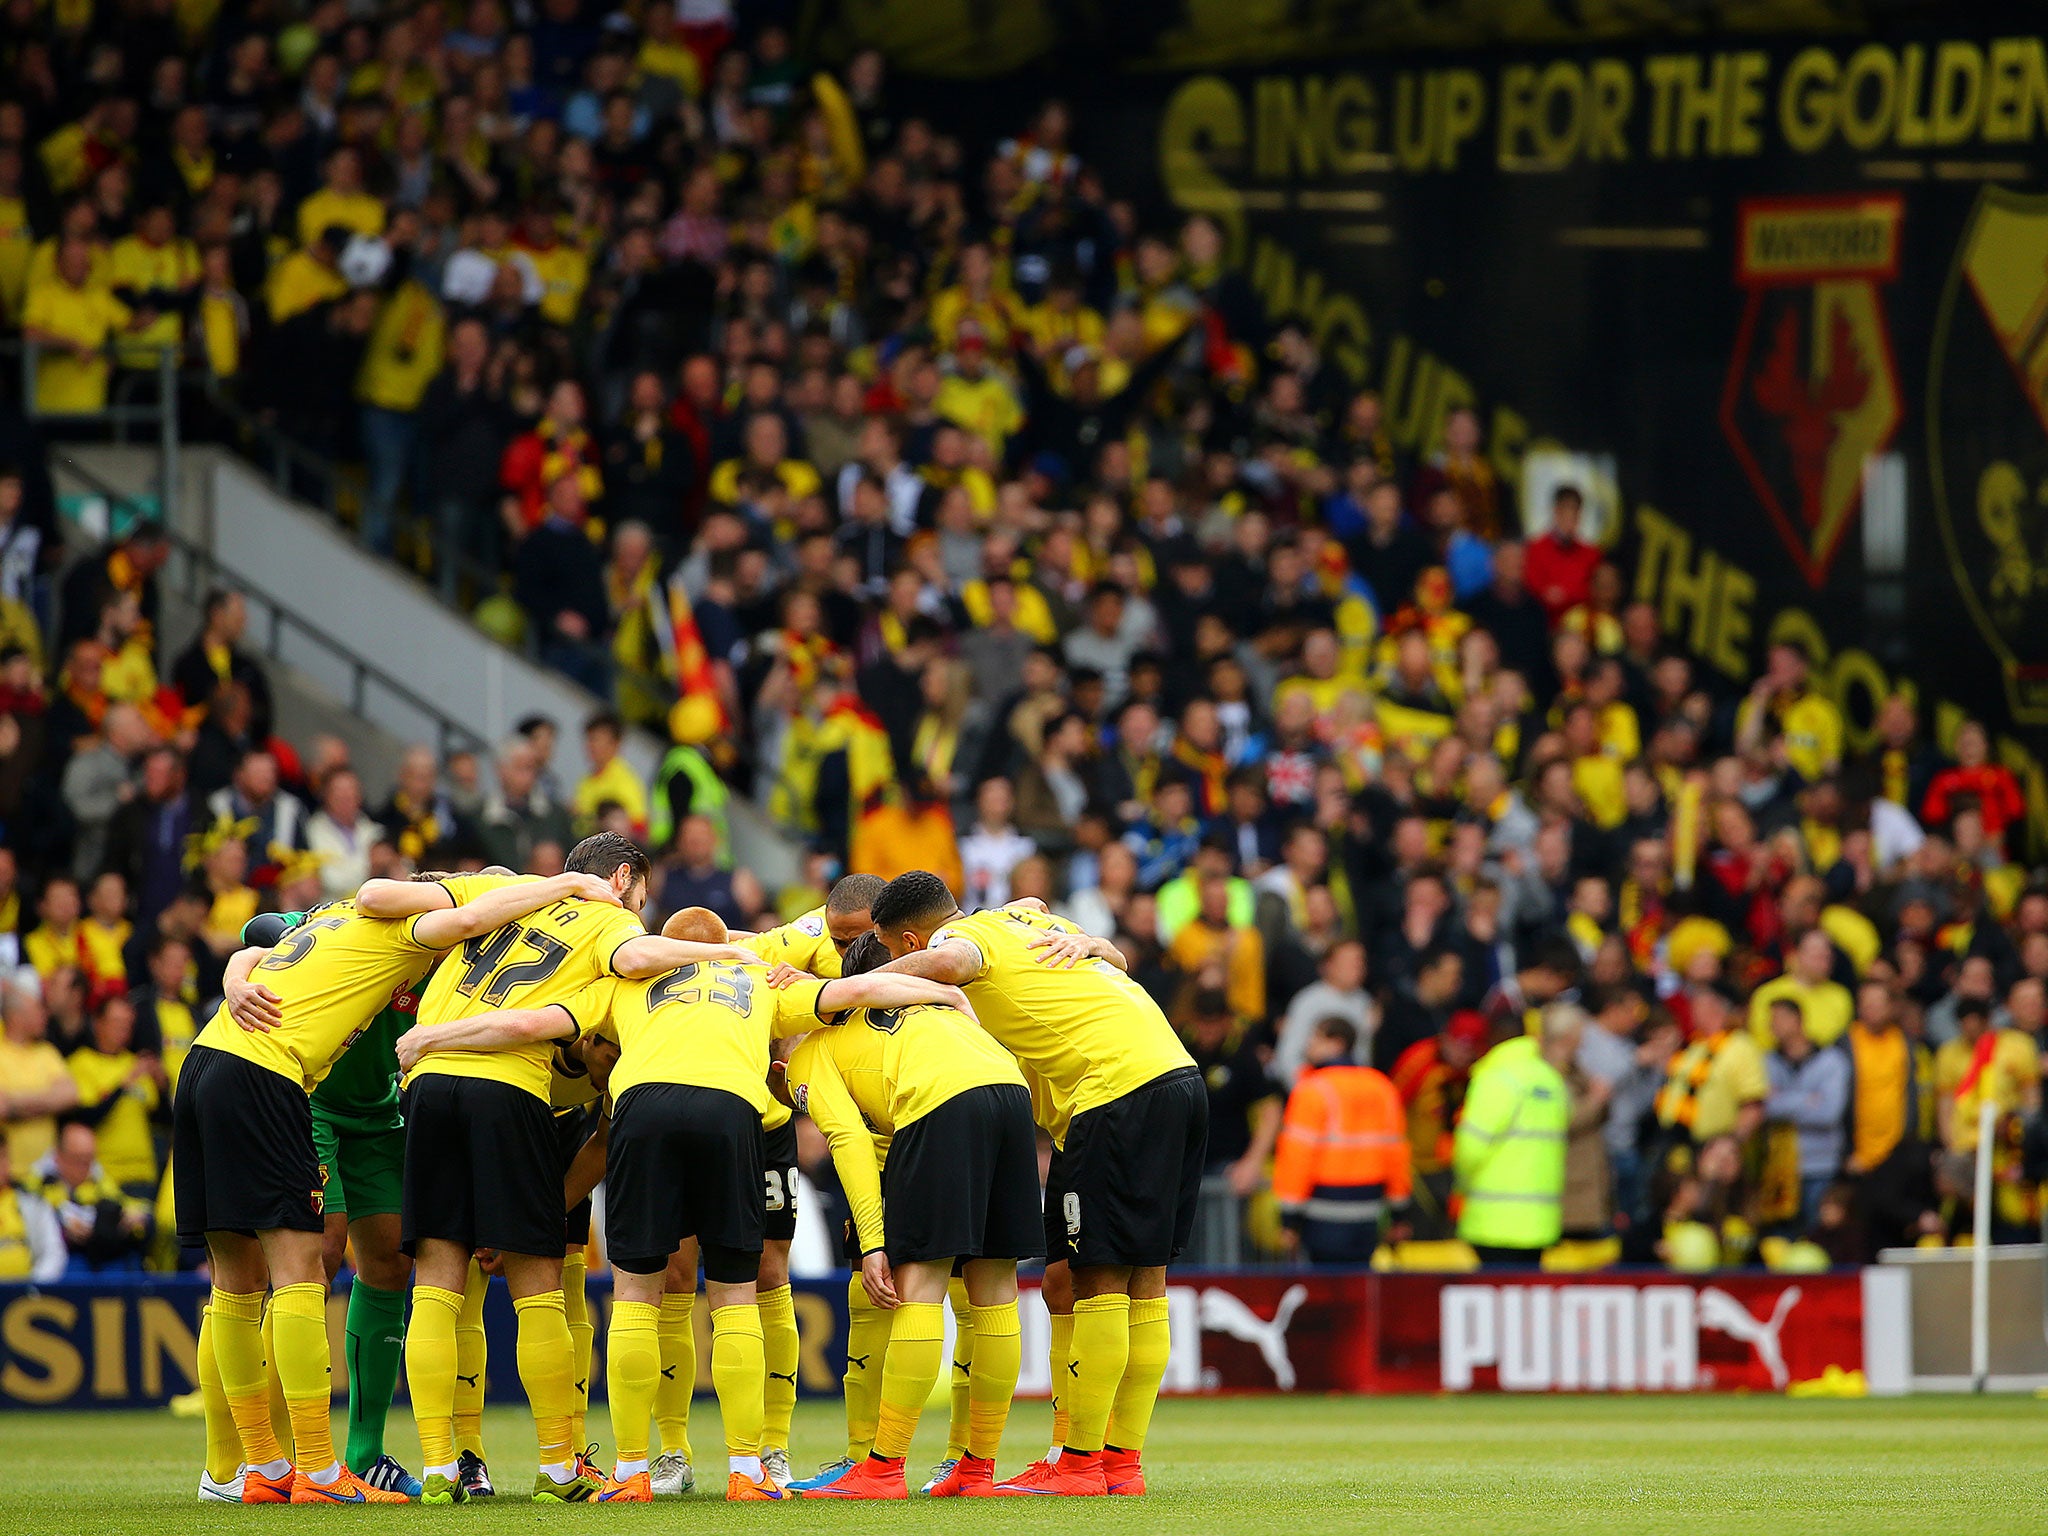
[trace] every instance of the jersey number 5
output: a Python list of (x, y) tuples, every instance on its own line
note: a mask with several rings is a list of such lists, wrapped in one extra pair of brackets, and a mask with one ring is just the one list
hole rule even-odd
[(259, 965), (259, 969), (280, 970), (294, 965), (313, 952), (320, 934), (341, 927), (348, 920), (344, 914), (309, 920), (291, 930), (273, 947), (272, 951)]

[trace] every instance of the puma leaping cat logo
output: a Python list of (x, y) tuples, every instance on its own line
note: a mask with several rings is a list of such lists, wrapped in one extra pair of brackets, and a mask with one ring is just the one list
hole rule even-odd
[(1271, 1321), (1261, 1318), (1235, 1294), (1219, 1289), (1203, 1290), (1199, 1302), (1200, 1322), (1205, 1330), (1219, 1331), (1256, 1346), (1272, 1372), (1277, 1387), (1290, 1392), (1296, 1384), (1296, 1374), (1287, 1350), (1285, 1335), (1295, 1313), (1308, 1298), (1307, 1287), (1297, 1284), (1284, 1291)]
[(1780, 1334), (1787, 1317), (1802, 1295), (1801, 1289), (1793, 1285), (1778, 1295), (1768, 1319), (1758, 1319), (1734, 1296), (1716, 1287), (1703, 1288), (1697, 1295), (1699, 1327), (1725, 1333), (1752, 1346), (1775, 1387), (1781, 1389), (1788, 1385), (1789, 1373), (1783, 1354)]

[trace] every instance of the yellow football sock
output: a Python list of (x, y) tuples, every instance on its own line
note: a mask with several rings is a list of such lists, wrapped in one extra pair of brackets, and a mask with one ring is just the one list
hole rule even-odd
[(869, 1298), (859, 1273), (853, 1274), (848, 1287), (849, 1330), (847, 1344), (847, 1363), (843, 1380), (848, 1430), (848, 1456), (857, 1461), (865, 1458), (874, 1447), (886, 1350), (893, 1327), (895, 1313), (876, 1307)]
[(570, 1434), (575, 1403), (572, 1346), (567, 1324), (563, 1292), (556, 1290), (515, 1300), (518, 1371), (535, 1420), (540, 1464), (544, 1468), (570, 1464), (575, 1453)]
[(211, 1305), (202, 1309), (196, 1353), (196, 1368), (203, 1405), (206, 1443), (204, 1464), (207, 1474), (217, 1482), (231, 1481), (244, 1458), (241, 1438), (223, 1386), (219, 1364), (214, 1352)]
[(1050, 1314), (1049, 1357), (1053, 1421), (1050, 1445), (1056, 1448), (1065, 1446), (1068, 1434), (1071, 1379), (1069, 1371), (1075, 1317), (1069, 1314)]
[(472, 1260), (454, 1325), (453, 1428), (455, 1451), (469, 1452), (483, 1460), (482, 1415), (488, 1359), (488, 1343), (482, 1316), (491, 1278)]
[(459, 1319), (464, 1303), (463, 1295), (447, 1289), (417, 1283), (413, 1289), (413, 1309), (405, 1340), (405, 1369), (425, 1470), (430, 1472), (455, 1465), (458, 1457), (457, 1427), (460, 1360)]
[(687, 1433), (697, 1373), (697, 1349), (694, 1328), (695, 1292), (665, 1294), (659, 1309), (659, 1377), (655, 1392), (653, 1410), (663, 1452), (679, 1453), (687, 1460), (693, 1460)]
[(1129, 1305), (1127, 1365), (1114, 1399), (1106, 1443), (1124, 1450), (1137, 1451), (1143, 1448), (1169, 1357), (1170, 1333), (1166, 1298), (1131, 1298)]
[(996, 1457), (1011, 1408), (1022, 1362), (1018, 1305), (1013, 1301), (1002, 1305), (971, 1308), (974, 1343), (967, 1390), (969, 1426), (964, 1449), (975, 1457), (988, 1459)]
[(579, 1249), (565, 1257), (563, 1268), (563, 1291), (567, 1324), (572, 1346), (575, 1375), (574, 1382), (576, 1406), (572, 1415), (571, 1444), (579, 1449), (586, 1445), (586, 1425), (594, 1341), (594, 1330), (588, 1306), (586, 1253)]
[(786, 1284), (757, 1294), (763, 1332), (766, 1377), (762, 1439), (764, 1449), (787, 1449), (797, 1391), (796, 1378), (799, 1361), (799, 1338), (791, 1288)]
[(274, 1342), (275, 1300), (273, 1293), (266, 1300), (262, 1324), (262, 1346), (269, 1397), (269, 1409), (273, 1433), (285, 1456), (297, 1460), (290, 1416), (277, 1366), (277, 1355)]
[(262, 1327), (264, 1293), (239, 1294), (213, 1290), (210, 1303), (211, 1339), (222, 1390), (242, 1448), (242, 1459), (252, 1466), (266, 1466), (286, 1458), (273, 1426)]
[(1083, 1454), (1095, 1454), (1103, 1448), (1111, 1406), (1128, 1364), (1129, 1340), (1129, 1297), (1115, 1293), (1076, 1300), (1068, 1385), (1071, 1398), (1066, 1449)]
[(936, 1303), (905, 1303), (896, 1310), (885, 1359), (874, 1454), (899, 1459), (908, 1453), (922, 1409), (934, 1390), (944, 1358), (944, 1326), (942, 1305)]
[(969, 1300), (964, 1280), (956, 1276), (949, 1281), (948, 1294), (955, 1327), (950, 1376), (950, 1410), (946, 1459), (956, 1459), (962, 1455), (970, 1438), (970, 1383), (975, 1343), (975, 1312)]
[(766, 1369), (764, 1340), (758, 1305), (742, 1303), (712, 1310), (711, 1372), (722, 1419), (729, 1457), (758, 1457), (761, 1446)]
[(326, 1323), (327, 1285), (309, 1282), (278, 1287), (273, 1294), (275, 1360), (290, 1417), (299, 1468), (310, 1473), (323, 1471), (337, 1462), (331, 1435), (332, 1400), (332, 1358)]
[(648, 1457), (649, 1435), (654, 1403), (661, 1376), (660, 1308), (657, 1304), (623, 1301), (615, 1302), (609, 1326), (607, 1363), (610, 1415), (617, 1457), (620, 1462), (645, 1461)]

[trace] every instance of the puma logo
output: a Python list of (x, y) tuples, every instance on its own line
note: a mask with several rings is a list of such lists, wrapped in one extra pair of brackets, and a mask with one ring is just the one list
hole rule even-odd
[(1067, 1366), (1070, 1376), (1078, 1378), (1078, 1360), (1068, 1360)]
[(1801, 1298), (1801, 1289), (1795, 1285), (1782, 1292), (1776, 1300), (1768, 1319), (1757, 1319), (1740, 1300), (1715, 1287), (1705, 1288), (1698, 1293), (1699, 1327), (1725, 1333), (1752, 1346), (1776, 1388), (1782, 1390), (1790, 1378), (1782, 1350), (1781, 1333), (1788, 1314)]
[(480, 1372), (472, 1375), (465, 1376), (458, 1373), (456, 1379), (463, 1384), (472, 1388), (476, 1387), (480, 1376)]
[(579, 1394), (587, 1395), (588, 1387), (588, 1382), (586, 1378), (583, 1380), (578, 1380), (575, 1384), (575, 1391)]
[(868, 1368), (871, 1355), (853, 1356), (849, 1353), (848, 1360), (849, 1369), (857, 1368), (864, 1371)]
[(675, 1380), (675, 1366), (660, 1368), (660, 1374), (663, 1379), (671, 1381)]
[(971, 1374), (971, 1367), (970, 1363), (956, 1360), (953, 1363), (954, 1370), (963, 1376), (967, 1376)]
[(795, 1371), (786, 1374), (769, 1371), (767, 1375), (769, 1380), (786, 1381), (793, 1386), (797, 1380)]

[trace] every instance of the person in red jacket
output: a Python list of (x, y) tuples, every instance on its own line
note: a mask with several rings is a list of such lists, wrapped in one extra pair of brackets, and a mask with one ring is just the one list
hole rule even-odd
[(1946, 827), (1959, 808), (1960, 797), (1974, 797), (1980, 809), (1985, 833), (1994, 840), (2002, 838), (2008, 826), (2025, 819), (2025, 800), (2014, 773), (2002, 765), (1990, 762), (1988, 737), (1984, 727), (1976, 721), (1965, 721), (1956, 734), (1954, 746), (1956, 764), (1934, 775), (1923, 804), (1923, 821), (1932, 827)]
[(1582, 494), (1574, 485), (1558, 485), (1552, 496), (1552, 525), (1548, 532), (1526, 544), (1525, 585), (1541, 602), (1553, 626), (1566, 611), (1589, 601), (1593, 576), (1602, 559), (1601, 548), (1578, 537), (1584, 507)]
[(1287, 1245), (1321, 1264), (1363, 1264), (1370, 1260), (1388, 1209), (1407, 1203), (1412, 1180), (1403, 1104), (1391, 1081), (1379, 1071), (1354, 1063), (1358, 1032), (1349, 1020), (1333, 1016), (1317, 1023), (1305, 1054), (1305, 1069), (1288, 1099), (1274, 1163), (1273, 1189), (1282, 1209)]

